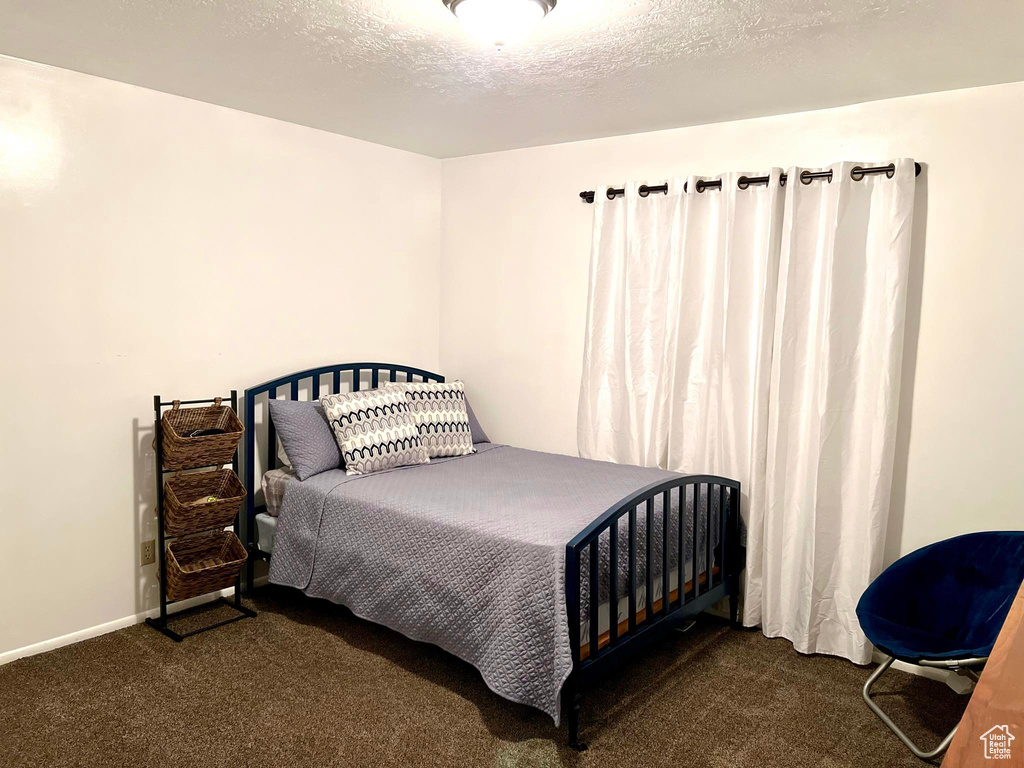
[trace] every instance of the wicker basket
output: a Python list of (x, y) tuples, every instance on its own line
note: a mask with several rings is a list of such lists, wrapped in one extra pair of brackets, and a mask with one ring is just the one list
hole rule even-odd
[(245, 548), (234, 533), (229, 531), (217, 531), (177, 539), (169, 544), (166, 551), (166, 595), (168, 600), (180, 600), (227, 588), (234, 584), (236, 577), (247, 557)]
[[(181, 409), (179, 401), (174, 401), (172, 409), (162, 415), (163, 449), (164, 469), (177, 470), (210, 466), (219, 466), (231, 462), (244, 428), (231, 407), (221, 405), (221, 398), (216, 398), (215, 403), (209, 407)], [(184, 433), (198, 429), (222, 429), (225, 433), (184, 438)]]
[[(175, 536), (216, 528), (224, 528), (234, 521), (246, 492), (236, 474), (230, 468), (196, 473), (180, 474), (169, 477), (164, 483), (164, 516), (165, 534)], [(216, 497), (216, 501), (206, 501), (210, 496)]]

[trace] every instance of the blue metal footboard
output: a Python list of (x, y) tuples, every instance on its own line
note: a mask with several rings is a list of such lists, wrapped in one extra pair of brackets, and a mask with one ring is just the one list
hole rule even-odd
[[(598, 675), (655, 636), (728, 597), (732, 624), (737, 620), (739, 575), (743, 566), (739, 542), (741, 502), (740, 482), (712, 475), (690, 475), (653, 483), (614, 505), (568, 543), (566, 550), (566, 597), (573, 665), (573, 671), (563, 691), (571, 746), (585, 750), (578, 738), (581, 691)], [(599, 620), (602, 550), (608, 553), (605, 579), (608, 584), (608, 634), (599, 634)], [(618, 565), (626, 559), (627, 620), (620, 625), (616, 611), (620, 590)], [(639, 546), (643, 547), (645, 602), (637, 606)], [(655, 550), (660, 548), (661, 601), (655, 601)], [(588, 608), (589, 644), (581, 646), (582, 608)], [(674, 526), (677, 535), (675, 560), (670, 562), (670, 536)], [(581, 605), (583, 576), (587, 576), (589, 606)], [(676, 568), (678, 589), (670, 592), (670, 571)], [(661, 497), (661, 526), (656, 526), (655, 503)], [(643, 541), (639, 543), (638, 515), (644, 515)], [(685, 566), (688, 559), (692, 562), (692, 579), (686, 583)], [(719, 528), (718, 543), (712, 535), (716, 508)], [(687, 521), (692, 524), (689, 546), (685, 546)], [(699, 555), (705, 556), (704, 572), (698, 572)], [(705, 542), (699, 543), (698, 530), (705, 530)]]

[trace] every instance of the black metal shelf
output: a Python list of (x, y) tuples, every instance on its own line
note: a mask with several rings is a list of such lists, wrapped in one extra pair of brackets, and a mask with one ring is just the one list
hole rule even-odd
[[(241, 603), (241, 568), (235, 580), (233, 597), (229, 600), (223, 596), (215, 600), (172, 613), (168, 613), (168, 607), (193, 599), (198, 596), (176, 600), (168, 600), (166, 592), (166, 542), (207, 531), (222, 530), (227, 526), (212, 527), (172, 536), (166, 534), (164, 516), (164, 496), (163, 479), (166, 474), (215, 467), (219, 469), (224, 465), (203, 465), (180, 470), (169, 470), (164, 467), (163, 454), (162, 409), (174, 405), (174, 401), (164, 402), (159, 395), (154, 395), (155, 434), (155, 450), (157, 490), (158, 540), (160, 602), (160, 617), (146, 619), (147, 624), (178, 643), (188, 637), (233, 623), (246, 618), (254, 617), (258, 614)], [(217, 603), (225, 605), (237, 611), (239, 615), (184, 633), (178, 633), (170, 627), (169, 621), (186, 616)], [(214, 404), (217, 398), (181, 401), (180, 405)], [(232, 526), (235, 536), (239, 535), (241, 514), (244, 505), (240, 505)], [(237, 415), (237, 390), (232, 390), (230, 396), (231, 408)], [(231, 461), (233, 471), (237, 474), (239, 469), (237, 445)]]

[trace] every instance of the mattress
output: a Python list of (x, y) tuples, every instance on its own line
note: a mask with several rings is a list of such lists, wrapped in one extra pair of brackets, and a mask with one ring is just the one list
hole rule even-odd
[[(478, 668), (489, 688), (509, 699), (537, 707), (559, 721), (561, 687), (573, 666), (565, 598), (565, 544), (609, 507), (643, 487), (678, 475), (657, 469), (619, 465), (483, 443), (473, 454), (356, 477), (335, 469), (287, 486), (275, 531), (270, 580), (349, 607), (358, 616), (387, 626), (413, 639), (436, 644)], [(611, 604), (620, 618), (625, 616), (625, 557), (620, 557), (619, 600), (608, 595), (608, 547), (601, 548), (599, 631), (607, 631)], [(653, 562), (656, 601), (661, 598), (661, 496), (654, 500)], [(706, 534), (701, 514), (696, 533), (687, 514), (685, 540), (697, 538), (698, 574), (704, 566)], [(590, 583), (581, 573), (581, 620), (588, 621)], [(676, 563), (677, 515), (670, 516), (669, 563)], [(646, 566), (643, 548), (638, 552), (637, 575), (642, 585)], [(646, 522), (642, 514), (637, 521), (637, 538), (643, 540)], [(712, 525), (713, 545), (717, 544), (718, 524)], [(670, 590), (678, 583), (678, 574), (670, 574)], [(647, 597), (638, 589), (638, 606)], [(679, 497), (672, 495), (673, 512)]]

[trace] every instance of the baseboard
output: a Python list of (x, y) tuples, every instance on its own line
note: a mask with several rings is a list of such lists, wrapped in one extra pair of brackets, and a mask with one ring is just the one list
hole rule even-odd
[[(149, 610), (125, 617), (23, 647), (0, 653), (0, 666), (19, 659), (39, 654), (109, 633), (143, 622), (148, 618), (159, 616), (159, 608)], [(229, 588), (220, 592), (211, 593), (187, 600), (175, 604), (175, 610), (184, 610), (216, 600), (223, 596), (231, 596), (234, 590)], [(255, 579), (254, 583), (256, 587), (265, 585), (268, 580), (267, 575)]]

